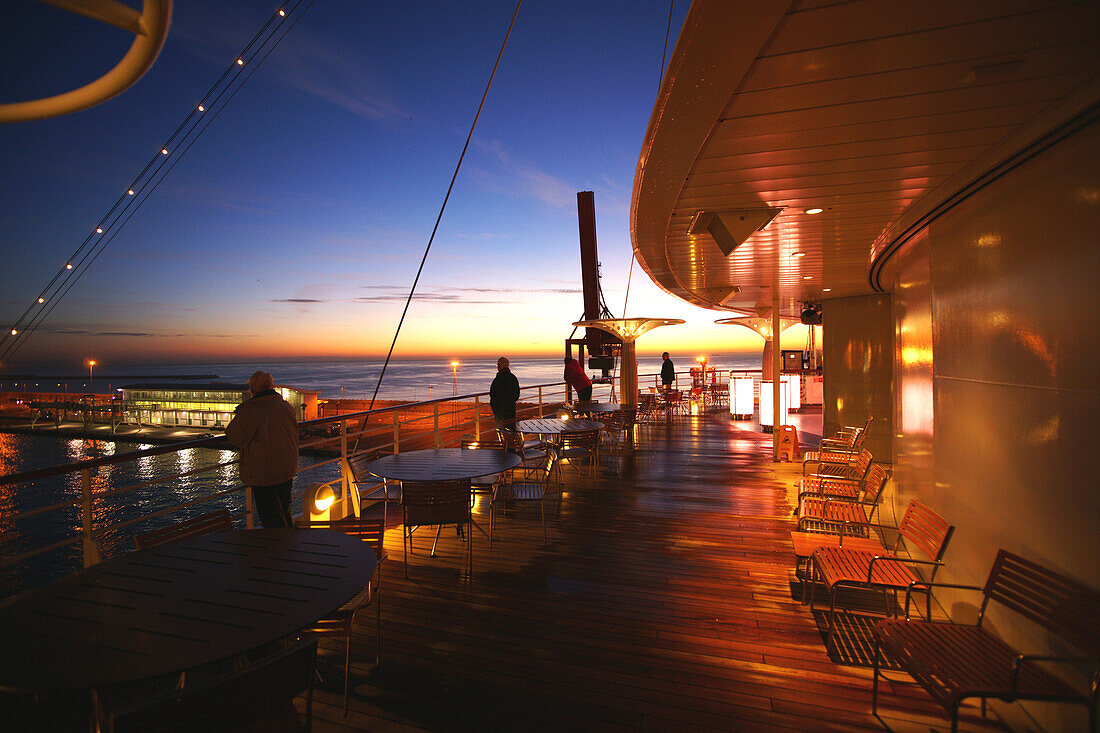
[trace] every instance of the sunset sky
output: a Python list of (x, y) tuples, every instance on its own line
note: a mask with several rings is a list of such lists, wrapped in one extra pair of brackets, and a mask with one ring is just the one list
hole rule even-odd
[[(514, 6), (510, 1), (365, 3), (354, 0), (317, 1), (150, 197), (5, 369), (29, 365), (78, 363), (90, 356), (115, 362), (194, 361), (257, 357), (362, 356), (385, 354)], [(394, 353), (399, 356), (447, 354), (554, 354), (582, 310), (575, 193), (594, 190), (604, 292), (611, 311), (622, 316), (631, 252), (628, 215), (634, 172), (656, 93), (669, 9), (667, 1), (526, 3), (521, 10)], [(277, 7), (273, 1), (177, 2), (168, 41), (151, 71), (131, 89), (103, 105), (65, 117), (0, 126), (0, 217), (5, 227), (5, 265), (0, 271), (0, 317), (9, 325), (36, 297)], [(65, 91), (99, 76), (125, 53), (130, 35), (37, 2), (8, 7), (0, 38), (5, 55), (0, 102)], [(661, 291), (635, 266), (626, 315), (687, 319), (686, 326), (662, 329), (639, 341), (639, 351), (759, 351), (762, 341), (748, 330), (712, 324), (725, 315), (688, 306)], [(669, 54), (690, 3), (675, 2)], [(802, 348), (806, 329), (797, 326), (784, 334), (784, 347)]]

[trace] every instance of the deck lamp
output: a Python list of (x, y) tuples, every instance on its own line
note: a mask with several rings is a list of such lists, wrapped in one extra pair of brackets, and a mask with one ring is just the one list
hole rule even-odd
[(305, 494), (304, 508), (308, 510), (310, 521), (325, 521), (333, 519), (332, 510), (336, 502), (336, 496), (329, 484), (311, 484), (307, 489)]
[(744, 377), (734, 378), (731, 374), (730, 385), (730, 410), (732, 415), (745, 418), (751, 416), (755, 410), (754, 380), (750, 377)]
[[(759, 398), (760, 412), (760, 425), (764, 432), (772, 432), (774, 427), (772, 399), (773, 395), (771, 381), (761, 381), (760, 386)], [(789, 399), (789, 384), (781, 380), (780, 399), (780, 425), (788, 425)]]

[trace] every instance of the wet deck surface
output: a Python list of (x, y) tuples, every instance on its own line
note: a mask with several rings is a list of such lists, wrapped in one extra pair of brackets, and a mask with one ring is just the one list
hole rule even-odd
[[(883, 685), (878, 718), (871, 715), (871, 668), (840, 663), (826, 652), (817, 617), (800, 604), (789, 537), (798, 467), (770, 461), (770, 438), (712, 417), (683, 417), (673, 425), (640, 425), (638, 448), (619, 476), (609, 471), (610, 463), (588, 478), (569, 472), (561, 504), (548, 507), (549, 545), (544, 547), (537, 512), (527, 505), (499, 516), (492, 549), (483, 535), (475, 534), (473, 580), (464, 582), (465, 547), (452, 528), (443, 532), (437, 558), (428, 558), (431, 535), (422, 530), (405, 580), (400, 525), (386, 532), (388, 559), (383, 565), (382, 665), (374, 666), (374, 608), (367, 612), (352, 645), (352, 693), (349, 717), (342, 715), (343, 643), (326, 639), (319, 667), (325, 680), (314, 696), (314, 730), (800, 730), (950, 730), (949, 718), (919, 687)], [(991, 730), (968, 708), (960, 729)], [(861, 641), (857, 632), (846, 655), (859, 661)], [(488, 528), (487, 505), (477, 504), (475, 519)]]

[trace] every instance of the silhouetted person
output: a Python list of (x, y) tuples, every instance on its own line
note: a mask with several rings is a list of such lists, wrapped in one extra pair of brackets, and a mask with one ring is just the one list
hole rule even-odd
[(673, 385), (675, 381), (675, 370), (674, 365), (670, 357), (668, 352), (663, 352), (662, 357), (663, 361), (661, 371), (661, 378), (663, 389), (670, 389)]
[(577, 393), (578, 402), (587, 402), (591, 400), (592, 390), (592, 383), (590, 379), (579, 362), (571, 357), (565, 357), (564, 379)]
[(243, 483), (251, 487), (261, 524), (264, 528), (292, 526), (290, 507), (291, 484), (298, 467), (298, 428), (293, 407), (275, 391), (272, 375), (263, 371), (256, 371), (249, 380), (250, 398), (236, 408), (234, 417), (226, 427), (225, 434), (230, 443), (240, 448), (239, 474)]
[(498, 372), (490, 387), (490, 405), (497, 427), (513, 431), (516, 417), (516, 403), (520, 394), (520, 390), (517, 378), (509, 370), (509, 360), (502, 356), (497, 361)]

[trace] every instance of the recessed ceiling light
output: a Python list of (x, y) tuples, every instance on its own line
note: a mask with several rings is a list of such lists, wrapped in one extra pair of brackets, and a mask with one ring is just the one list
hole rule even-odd
[(795, 257), (798, 258), (803, 257), (807, 254), (804, 252), (798, 251), (791, 253), (791, 257)]
[(823, 212), (823, 208), (815, 207), (813, 208), (804, 209), (804, 213), (809, 214), (819, 214)]
[(832, 289), (830, 288), (824, 288), (823, 287), (822, 292), (831, 292)]
[(804, 280), (811, 280), (812, 278), (812, 276), (810, 275), (806, 275), (801, 278)]

